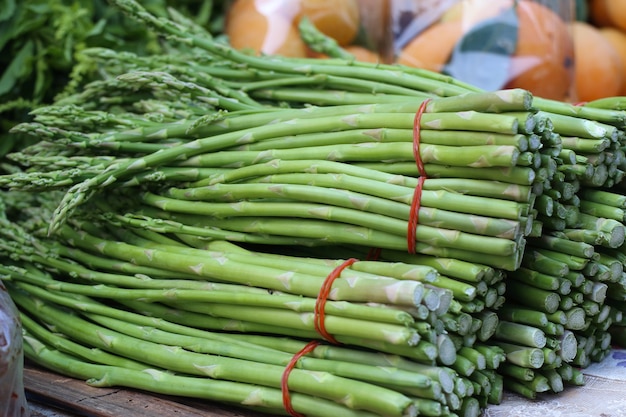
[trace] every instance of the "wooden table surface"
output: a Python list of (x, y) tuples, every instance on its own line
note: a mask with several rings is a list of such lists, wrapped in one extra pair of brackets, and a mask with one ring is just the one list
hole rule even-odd
[(128, 416), (137, 417), (251, 417), (259, 414), (224, 405), (190, 399), (164, 396), (122, 388), (98, 388), (89, 386), (83, 381), (59, 375), (34, 366), (27, 365), (24, 370), (24, 384), (31, 411), (31, 417), (124, 417)]

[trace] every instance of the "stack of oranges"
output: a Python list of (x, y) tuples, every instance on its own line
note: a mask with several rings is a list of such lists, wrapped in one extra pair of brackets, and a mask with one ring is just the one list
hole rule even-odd
[(575, 22), (573, 26), (577, 45), (577, 78), (576, 82), (580, 100), (592, 100), (597, 98), (626, 95), (626, 0), (588, 0), (589, 17), (587, 22)]
[[(500, 17), (514, 10), (517, 32), (514, 37), (515, 45), (507, 56), (506, 80), (498, 88), (521, 87), (541, 97), (566, 101), (583, 102), (611, 96), (626, 95), (626, 0), (581, 0), (587, 12), (585, 20), (575, 20), (572, 15), (551, 9), (545, 5), (557, 3), (539, 0), (456, 0), (452, 6), (427, 27), (395, 51), (394, 62), (444, 73), (455, 52), (473, 27), (483, 26), (495, 31), (502, 23)], [(380, 51), (370, 50), (358, 44), (358, 37), (365, 31), (376, 30), (390, 32), (390, 27), (380, 28), (380, 21), (374, 26), (364, 20), (363, 12), (371, 1), (378, 6), (383, 0), (234, 0), (226, 18), (226, 32), (233, 47), (270, 55), (275, 54), (294, 57), (320, 57), (324, 56), (310, 50), (300, 37), (297, 24), (303, 16), (308, 17), (316, 27), (361, 61), (381, 62)], [(485, 60), (484, 70), (489, 72), (489, 60)]]
[(238, 49), (246, 49), (269, 55), (280, 55), (294, 57), (319, 56), (306, 46), (299, 34), (298, 25), (302, 17), (307, 16), (319, 31), (332, 38), (341, 46), (360, 60), (376, 62), (380, 59), (377, 53), (354, 43), (363, 23), (359, 8), (360, 0), (235, 0), (227, 13), (225, 31), (232, 46)]

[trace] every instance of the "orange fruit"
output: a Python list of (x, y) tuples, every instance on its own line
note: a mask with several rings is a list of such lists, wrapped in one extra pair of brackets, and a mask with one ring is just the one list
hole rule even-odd
[(292, 0), (235, 0), (227, 12), (225, 24), (225, 33), (229, 38), (230, 44), (237, 49), (250, 49), (258, 53), (296, 57), (306, 57), (306, 46), (300, 37), (298, 30), (293, 24), (294, 18), (298, 12), (298, 3)]
[(551, 9), (539, 3), (525, 0), (520, 0), (517, 4), (517, 12), (519, 28), (517, 46), (513, 57), (511, 69), (511, 78), (505, 87), (509, 88), (516, 87), (526, 89), (538, 96), (551, 99), (564, 100), (570, 96), (574, 77), (573, 73), (574, 57), (573, 41), (566, 23)]
[[(619, 56), (623, 67), (626, 72), (626, 32), (616, 28), (612, 27), (604, 27), (600, 29), (601, 34), (610, 42), (615, 49)], [(617, 95), (626, 96), (626, 73), (622, 73), (622, 80), (621, 87)]]
[(462, 22), (454, 19), (452, 20), (433, 24), (410, 41), (400, 52), (395, 61), (399, 64), (425, 69), (437, 72), (441, 72), (448, 61), (455, 45), (462, 35), (463, 31)]
[(626, 31), (626, 0), (605, 0), (606, 13), (609, 17), (612, 26), (619, 28)]
[(576, 21), (571, 24), (576, 59), (575, 76), (575, 85), (578, 101), (590, 101), (601, 98), (615, 96), (619, 94), (624, 76), (622, 64), (618, 53), (609, 40), (601, 33), (599, 29), (585, 22)]
[(290, 0), (294, 3), (299, 3), (300, 10), (295, 18), (296, 26), (302, 16), (308, 17), (315, 26), (321, 32), (337, 41), (339, 45), (344, 46), (348, 45), (355, 39), (358, 32), (360, 24), (359, 13), (359, 5), (357, 0)]

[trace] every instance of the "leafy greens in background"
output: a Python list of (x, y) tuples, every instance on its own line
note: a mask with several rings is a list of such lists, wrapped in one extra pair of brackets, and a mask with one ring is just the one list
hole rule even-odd
[[(163, 53), (164, 49), (156, 35), (124, 15), (117, 9), (109, 5), (106, 0), (0, 0), (0, 156), (26, 145), (28, 140), (24, 135), (6, 134), (12, 126), (29, 119), (29, 112), (36, 107), (50, 102), (67, 87), (70, 80), (80, 83), (83, 70), (77, 66), (77, 55), (83, 49), (89, 47), (103, 47), (134, 52), (138, 54), (152, 54)], [(166, 16), (169, 5), (175, 7), (177, 11), (214, 33), (220, 30), (220, 15), (224, 0), (145, 0), (141, 3), (153, 14)]]

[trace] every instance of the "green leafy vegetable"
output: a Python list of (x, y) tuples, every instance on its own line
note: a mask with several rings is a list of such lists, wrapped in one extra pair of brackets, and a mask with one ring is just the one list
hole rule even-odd
[[(78, 0), (27, 0), (20, 2), (13, 0), (0, 0), (0, 142), (0, 157), (15, 148), (21, 148), (29, 143), (22, 135), (6, 135), (9, 129), (19, 123), (30, 119), (29, 111), (41, 105), (51, 103), (57, 95), (71, 91), (87, 80), (92, 66), (87, 62), (79, 62), (80, 52), (89, 47), (104, 47), (122, 51), (130, 51), (140, 55), (158, 54), (164, 51), (157, 35), (127, 17), (118, 9), (113, 7), (105, 0), (84, 1)], [(189, 0), (182, 2), (167, 0), (148, 0), (143, 2), (144, 7), (156, 16), (166, 16), (169, 5), (175, 5), (180, 14), (189, 18), (195, 23), (211, 31), (220, 31), (221, 14), (214, 11), (226, 3), (207, 0)]]

